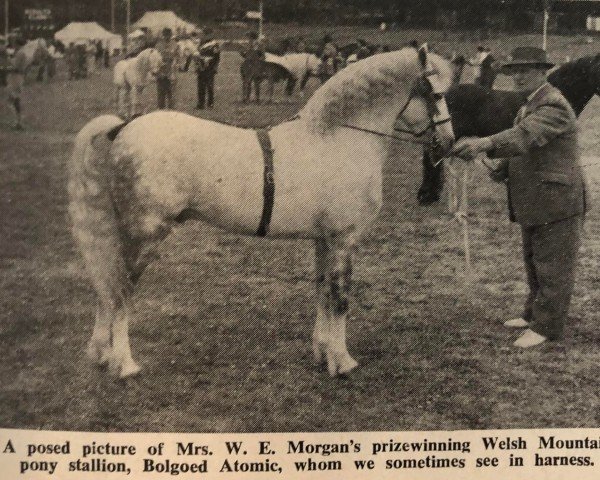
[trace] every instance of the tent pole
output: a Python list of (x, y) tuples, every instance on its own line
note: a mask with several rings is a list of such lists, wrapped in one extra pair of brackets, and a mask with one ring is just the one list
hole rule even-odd
[(547, 8), (544, 9), (543, 26), (543, 35), (542, 48), (545, 52), (547, 49), (548, 26), (549, 20), (549, 13)]
[(111, 18), (111, 30), (114, 34), (115, 30), (115, 0), (110, 0)]
[(4, 13), (5, 17), (5, 21), (4, 28), (6, 40), (8, 43), (9, 27), (9, 0), (5, 0), (5, 11)]
[(263, 40), (263, 11), (264, 13), (263, 6), (263, 0), (260, 0), (259, 9), (260, 14), (259, 19), (259, 30), (258, 35), (259, 33), (259, 39)]
[(130, 29), (131, 11), (131, 0), (127, 0), (126, 9), (126, 28), (125, 51), (128, 52), (129, 42)]

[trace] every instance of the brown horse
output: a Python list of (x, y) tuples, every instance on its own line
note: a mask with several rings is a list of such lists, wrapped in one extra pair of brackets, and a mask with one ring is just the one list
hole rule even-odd
[(282, 81), (286, 81), (286, 93), (291, 96), (296, 80), (293, 75), (281, 65), (263, 60), (258, 60), (249, 58), (245, 58), (240, 68), (243, 90), (243, 101), (246, 102), (250, 101), (252, 86), (254, 86), (255, 98), (256, 102), (260, 103), (260, 87), (263, 80), (267, 81), (267, 89), (269, 101), (273, 101), (275, 83)]

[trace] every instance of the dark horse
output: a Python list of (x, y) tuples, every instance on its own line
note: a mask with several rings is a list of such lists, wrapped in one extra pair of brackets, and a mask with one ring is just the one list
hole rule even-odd
[(263, 80), (266, 80), (268, 84), (267, 88), (269, 99), (272, 102), (274, 93), (274, 84), (280, 81), (286, 81), (286, 93), (288, 96), (292, 94), (296, 81), (292, 74), (281, 65), (262, 60), (248, 59), (245, 58), (240, 68), (240, 73), (242, 78), (243, 92), (243, 100), (246, 102), (250, 100), (252, 85), (254, 87), (256, 103), (260, 102), (260, 86)]
[[(486, 136), (494, 134), (511, 127), (520, 107), (525, 103), (528, 93), (508, 91), (491, 90), (472, 84), (460, 84), (451, 88), (446, 95), (447, 102), (456, 138), (467, 136)], [(600, 55), (589, 56), (564, 64), (548, 76), (549, 83), (559, 89), (570, 103), (578, 117), (594, 95), (600, 95)], [(427, 205), (438, 201), (443, 187), (443, 164), (436, 164), (438, 159), (433, 159), (429, 152), (425, 151), (423, 157), (423, 181), (418, 193), (418, 200), (421, 205)]]

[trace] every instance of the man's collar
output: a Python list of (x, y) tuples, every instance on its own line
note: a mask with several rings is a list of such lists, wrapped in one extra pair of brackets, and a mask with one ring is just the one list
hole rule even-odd
[(530, 102), (545, 88), (551, 85), (547, 82), (545, 82), (541, 85), (535, 90), (527, 97), (527, 101)]

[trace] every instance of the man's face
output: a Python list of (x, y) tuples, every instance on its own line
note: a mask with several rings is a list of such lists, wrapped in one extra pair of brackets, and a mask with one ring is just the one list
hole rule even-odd
[(546, 70), (544, 69), (524, 65), (522, 66), (513, 67), (512, 74), (516, 90), (523, 91), (534, 91), (546, 81)]

